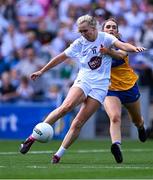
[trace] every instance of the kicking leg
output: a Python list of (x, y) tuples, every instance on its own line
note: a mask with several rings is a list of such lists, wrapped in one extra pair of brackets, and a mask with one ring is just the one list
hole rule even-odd
[[(71, 87), (67, 96), (61, 106), (56, 109), (49, 114), (45, 119), (44, 122), (51, 124), (51, 125), (55, 123), (59, 118), (63, 117), (66, 113), (70, 111), (76, 106), (85, 100), (86, 96), (85, 98), (84, 92), (80, 88), (76, 87)], [(20, 149), (20, 151), (22, 154), (26, 154), (30, 149), (32, 145), (35, 141), (35, 140), (31, 134), (25, 141), (25, 142), (21, 144)]]
[(84, 124), (92, 115), (100, 106), (100, 104), (97, 100), (91, 99), (93, 98), (88, 97), (86, 101), (82, 104), (81, 108), (74, 120), (72, 122), (71, 126), (64, 139), (61, 146), (58, 151), (57, 151), (53, 157), (52, 162), (53, 163), (58, 163), (60, 159), (60, 157), (64, 154), (65, 150), (69, 148), (74, 142), (78, 137), (81, 129)]

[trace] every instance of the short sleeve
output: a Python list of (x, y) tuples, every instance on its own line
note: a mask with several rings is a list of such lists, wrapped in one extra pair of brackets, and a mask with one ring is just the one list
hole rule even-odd
[(81, 50), (81, 44), (79, 40), (75, 40), (67, 49), (66, 48), (64, 52), (68, 57), (73, 58), (79, 58)]
[(104, 45), (105, 47), (110, 48), (112, 46), (114, 46), (112, 45), (116, 42), (115, 41), (119, 40), (114, 36), (110, 34), (106, 33), (105, 32)]

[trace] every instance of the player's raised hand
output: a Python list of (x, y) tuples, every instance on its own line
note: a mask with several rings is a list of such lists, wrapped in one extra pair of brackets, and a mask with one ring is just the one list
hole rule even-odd
[(42, 75), (42, 72), (41, 71), (37, 71), (33, 73), (30, 75), (30, 78), (33, 80), (35, 80)]
[(142, 47), (136, 47), (136, 52), (139, 52), (147, 50), (146, 48)]

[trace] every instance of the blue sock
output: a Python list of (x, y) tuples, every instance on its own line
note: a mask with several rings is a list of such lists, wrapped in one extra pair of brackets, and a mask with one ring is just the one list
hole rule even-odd
[(122, 145), (121, 144), (121, 142), (119, 141), (117, 141), (112, 144)]

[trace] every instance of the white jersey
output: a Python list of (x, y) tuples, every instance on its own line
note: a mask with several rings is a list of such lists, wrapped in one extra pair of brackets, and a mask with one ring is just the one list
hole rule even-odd
[[(98, 33), (97, 37), (95, 41), (91, 42), (87, 40), (82, 36), (76, 40), (64, 51), (67, 56), (78, 61), (80, 65), (80, 69), (76, 80), (77, 80), (78, 83), (80, 81), (89, 85), (91, 89), (95, 88), (102, 89), (107, 89), (109, 85), (110, 79), (111, 65), (112, 59), (109, 55), (104, 55), (100, 56), (99, 50), (100, 50), (101, 45), (107, 48), (110, 48), (114, 43), (117, 39), (117, 38), (107, 33), (103, 32), (98, 32)], [(86, 95), (90, 94), (87, 92), (88, 93), (85, 92)]]
[(76, 59), (77, 62), (78, 60), (80, 64), (80, 68), (78, 76), (82, 79), (87, 79), (85, 80), (89, 81), (93, 83), (96, 82), (97, 86), (100, 82), (100, 84), (106, 79), (110, 79), (110, 75), (111, 65), (112, 58), (111, 57), (107, 55), (103, 55), (102, 57), (99, 57), (99, 52), (101, 45), (108, 48), (112, 46), (113, 44), (117, 39), (117, 38), (111, 35), (104, 32), (98, 32), (98, 34), (97, 39), (93, 42), (91, 42), (87, 40), (83, 37), (82, 36), (76, 40), (64, 51), (67, 56), (73, 59)]

